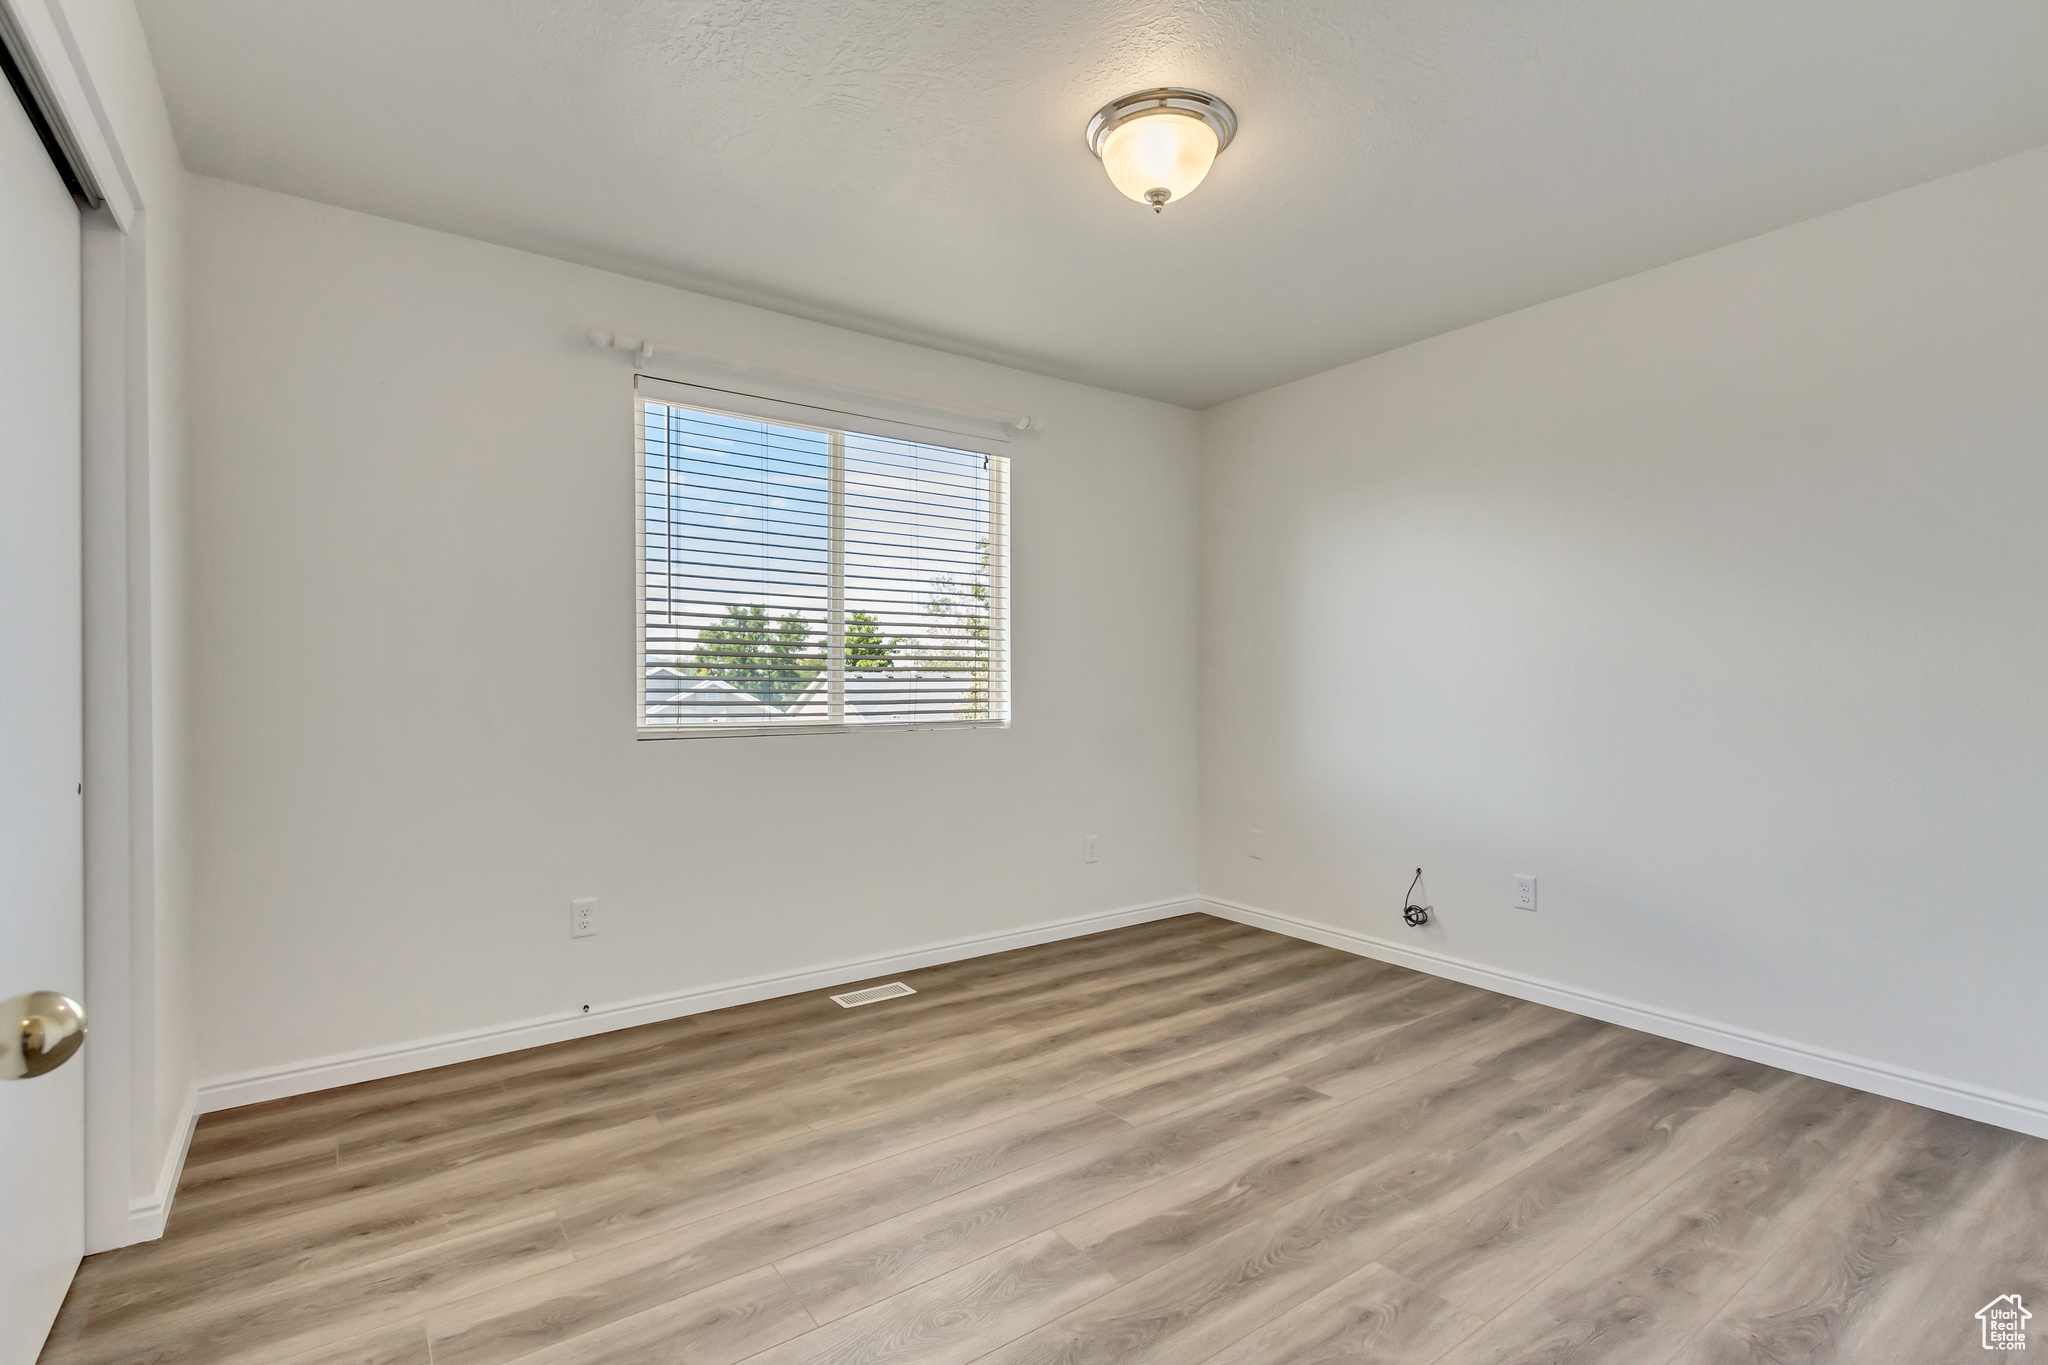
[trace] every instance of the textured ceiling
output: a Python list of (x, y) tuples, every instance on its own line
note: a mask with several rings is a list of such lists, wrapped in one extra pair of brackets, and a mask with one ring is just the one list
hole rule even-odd
[[(981, 0), (141, 0), (183, 155), (193, 170), (1117, 389), (1201, 407), (2048, 142), (2048, 2), (2010, 0)], [(1236, 106), (1243, 129), (1200, 190), (1159, 217), (1117, 195), (1081, 141), (1086, 118), (1109, 98), (1163, 82), (1211, 89)]]

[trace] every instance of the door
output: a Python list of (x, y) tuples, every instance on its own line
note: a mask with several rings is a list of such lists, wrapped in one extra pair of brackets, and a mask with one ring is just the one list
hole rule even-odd
[[(0, 1000), (39, 990), (79, 997), (83, 982), (81, 471), (81, 220), (76, 207), (12, 90), (0, 86)], [(0, 1079), (0, 1365), (35, 1362), (81, 1256), (83, 1236), (83, 1066), (76, 1061), (31, 1079)]]

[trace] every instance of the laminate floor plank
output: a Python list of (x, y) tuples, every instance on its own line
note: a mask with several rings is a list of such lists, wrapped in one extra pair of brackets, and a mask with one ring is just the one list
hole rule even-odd
[[(599, 1072), (617, 1076), (643, 1064), (709, 1066), (728, 1048), (747, 1063), (751, 1046), (786, 1049), (845, 1043), (845, 1033), (832, 1027), (844, 1013), (819, 991), (343, 1087), (210, 1115), (195, 1135), (190, 1160), (203, 1162), (215, 1149), (300, 1137), (317, 1128), (363, 1130), (441, 1113), (462, 1095), (479, 1096), (525, 1082), (551, 1088)], [(1220, 920), (1188, 925), (1173, 919), (919, 971), (920, 996), (866, 1008), (876, 1012), (863, 1027), (872, 1035), (875, 1022), (910, 1017), (893, 1007), (932, 1008), (954, 980), (976, 983), (991, 975), (1027, 995), (1049, 982), (1106, 983), (1185, 971), (1189, 966), (1257, 951), (1256, 932)], [(1000, 1001), (1001, 992), (981, 992), (951, 1004), (956, 1017)]]
[(1649, 1084), (1635, 1077), (1613, 1085), (1600, 1074), (1597, 1055), (1586, 1059), (1587, 1074), (1568, 1075), (1547, 1087), (1506, 1087), (1472, 1064), (1408, 1072), (1370, 1095), (1314, 1114), (1275, 1134), (1156, 1181), (1147, 1188), (1061, 1223), (1061, 1233), (1125, 1281), (1270, 1213), (1275, 1208), (1363, 1168), (1497, 1125), (1525, 1122), (1547, 1129), (1569, 1124), (1588, 1105), (1636, 1100)]
[(1256, 992), (1227, 1003), (1191, 1008), (1185, 997), (1168, 992), (1107, 1002), (1093, 1009), (1060, 1012), (1057, 1021), (1029, 1036), (998, 1040), (992, 1045), (931, 1045), (931, 1055), (871, 1073), (855, 1081), (814, 1085), (786, 1101), (806, 1121), (818, 1127), (890, 1108), (970, 1077), (988, 1077), (1008, 1068), (1039, 1068), (1062, 1056), (1110, 1058), (1119, 1074), (1128, 1074), (1130, 1067), (1112, 1055), (1122, 1045), (1160, 1036), (1186, 1037), (1201, 1033), (1228, 1032), (1247, 1026), (1247, 1017), (1259, 1009), (1286, 1011), (1348, 986), (1345, 964), (1316, 964), (1304, 981), (1300, 967), (1283, 963), (1259, 969)]
[[(1384, 1024), (1396, 1026), (1478, 998), (1485, 993), (1446, 979), (1391, 968), (1362, 983), (1354, 993), (1332, 1004), (1332, 1008), (1368, 1006), (1375, 1001), (1385, 1001), (1386, 1013), (1371, 1013), (1372, 1027)], [(1212, 1043), (1192, 1047), (1180, 1038), (1166, 1037), (1114, 1052), (1141, 1076), (1159, 1067), (1182, 1063), (1221, 1044)], [(1329, 1022), (1320, 1016), (1304, 1012), (1232, 1041), (1284, 1043), (1298, 1035), (1318, 1031)], [(1357, 1036), (1340, 1036), (1307, 1046), (1310, 1052), (1335, 1042), (1357, 1042)]]
[(1697, 1074), (1712, 1074), (1721, 1076), (1740, 1088), (1761, 1092), (1785, 1083), (1792, 1074), (1759, 1063), (1718, 1053), (1707, 1052), (1696, 1070)]
[(1115, 1283), (1057, 1235), (1045, 1232), (758, 1354), (749, 1365), (890, 1365), (914, 1359), (921, 1365), (966, 1365), (1040, 1324), (1106, 1293)]
[(815, 1245), (1121, 1130), (1127, 1125), (1084, 1102), (1058, 1105), (865, 1166), (629, 1240), (580, 1241), (575, 1265), (444, 1305), (428, 1315), (437, 1365), (496, 1365), (530, 1350), (635, 1314), (743, 1271), (764, 1267)]
[[(594, 1067), (581, 1062), (507, 1078), (496, 1092), (477, 1092), (435, 1114), (383, 1113), (348, 1119), (338, 1129), (345, 1162), (436, 1146), (459, 1148), (467, 1132), (528, 1113), (574, 1107), (587, 1114), (659, 1112), (664, 1118), (735, 1102), (799, 1082), (809, 1090), (832, 1078), (846, 1080), (903, 1069), (907, 1053), (929, 1067), (943, 1066), (946, 1049), (959, 1054), (958, 1065), (986, 1064), (985, 1055), (1022, 1036), (1011, 1019), (1021, 1009), (1042, 1017), (1054, 1010), (1040, 991), (1029, 991), (1005, 1013), (983, 997), (948, 1015), (949, 1026), (939, 1043), (922, 1035), (921, 1016), (871, 1014), (855, 1029), (818, 1027), (799, 1044), (788, 1035), (748, 1030), (736, 1041), (719, 1042), (713, 1029), (674, 1038), (662, 1047), (633, 1049), (610, 1066)], [(1156, 962), (1134, 960), (1117, 967), (1103, 967), (1116, 991), (1137, 991), (1134, 981), (1161, 969)], [(1222, 961), (1205, 965), (1223, 973), (1241, 969), (1271, 975), (1285, 964)], [(1199, 960), (1195, 965), (1175, 964), (1174, 970), (1191, 975), (1206, 970)], [(1070, 998), (1070, 1011), (1083, 1014), (1090, 1001)], [(1114, 992), (1095, 1003), (1114, 1004)]]
[(1570, 1144), (1492, 1188), (1419, 1235), (1379, 1256), (1378, 1261), (1482, 1319), (1491, 1317), (1596, 1241), (1750, 1124), (1765, 1104), (1762, 1096), (1730, 1086), (1724, 1079), (1685, 1076), (1652, 1092)]
[(434, 1246), (468, 1234), (553, 1210), (565, 1192), (589, 1183), (615, 1138), (603, 1134), (552, 1144), (529, 1163), (510, 1159), (440, 1173), (409, 1188), (323, 1202), (301, 1213), (286, 1206), (268, 1208), (263, 1214), (189, 1230), (175, 1221), (163, 1240), (88, 1259), (75, 1282), (92, 1288), (96, 1314), (114, 1303), (134, 1312), (153, 1302), (170, 1303), (224, 1282), (248, 1290), (318, 1278)]
[[(1973, 1306), (1924, 1303), (1914, 1298), (1915, 1268), (1930, 1259), (1969, 1254), (1957, 1236), (1970, 1225), (1966, 1210), (1981, 1186), (1998, 1180), (2023, 1149), (2039, 1141), (1951, 1115), (1921, 1110), (1910, 1116), (1854, 1178), (1784, 1242), (1704, 1328), (1670, 1358), (1686, 1365), (1730, 1365), (1788, 1360), (1861, 1365), (1925, 1365), (1929, 1357), (1907, 1354), (1918, 1346), (1889, 1332), (1909, 1300), (1908, 1316), (1923, 1316), (1937, 1328), (1952, 1326), (1951, 1359), (1976, 1344), (1974, 1314), (1991, 1296)], [(2048, 1233), (2037, 1225), (2029, 1235), (2037, 1240)]]
[[(1062, 1045), (1089, 1053), (1103, 1050), (1091, 1040), (1104, 1020), (1128, 1025), (1186, 1010), (1185, 982), (1173, 978), (1139, 982), (1119, 981), (1097, 993), (1034, 992), (1005, 1011), (986, 1016), (983, 1028), (947, 1015), (940, 1030), (922, 1022), (914, 1032), (864, 1019), (857, 1028), (841, 1028), (827, 1050), (814, 1049), (734, 1067), (721, 1060), (708, 1073), (690, 1070), (659, 1078), (651, 1093), (655, 1114), (666, 1118), (702, 1105), (779, 1087), (809, 1122), (822, 1123), (908, 1098), (919, 1086), (997, 1067), (1038, 1062)], [(1248, 960), (1188, 969), (1186, 976), (1206, 980), (1254, 977), (1281, 987), (1295, 986), (1295, 960)]]
[[(764, 1267), (661, 1302), (637, 1313), (603, 1322), (516, 1356), (519, 1365), (707, 1365), (730, 1365), (814, 1329), (816, 1325), (772, 1269)], [(444, 1365), (462, 1357), (444, 1349), (434, 1353), (434, 1365)]]
[[(1115, 1064), (1099, 1059), (1081, 1067), (1062, 1066), (980, 1080), (971, 1080), (911, 1105), (698, 1164), (682, 1154), (562, 1196), (557, 1208), (576, 1243), (632, 1239), (894, 1156), (921, 1150), (941, 1140), (965, 1136), (1010, 1118), (1025, 1116), (1072, 1097), (1114, 1072)], [(1090, 1104), (1103, 1119), (1115, 1117)]]
[(1160, 1177), (1286, 1125), (1335, 1102), (1306, 1087), (1280, 1079), (1140, 1128), (1110, 1134), (1084, 1147), (868, 1226), (778, 1262), (777, 1268), (818, 1322), (830, 1321), (1056, 1224), (1080, 1212), (1156, 1181)]
[[(1019, 1003), (1030, 1004), (1051, 991), (1083, 994), (1184, 980), (1194, 971), (1267, 955), (1256, 931), (1218, 924), (1192, 925), (1184, 918), (914, 971), (895, 977), (915, 986), (917, 995), (859, 1007), (864, 1029), (899, 1025), (912, 1026), (934, 1014), (974, 1018), (977, 1027), (988, 1023), (996, 1013)], [(823, 1035), (837, 1035), (849, 1012), (830, 1002), (828, 992), (815, 992), (693, 1016), (689, 1045), (704, 1050), (706, 1063), (726, 1055), (757, 1056), (750, 1048), (804, 1046)], [(835, 994), (859, 987), (851, 983), (831, 989)]]
[(1135, 1069), (1127, 1082), (1092, 1093), (1090, 1097), (1134, 1119), (1157, 1117), (1185, 1102), (1197, 1102), (1223, 1088), (1277, 1074), (1321, 1055), (1329, 1047), (1361, 1042), (1440, 1011), (1468, 996), (1469, 987), (1413, 973), (1395, 973), (1376, 978), (1337, 998), (1305, 1007), (1273, 1023), (1219, 1042), (1199, 1042), (1191, 1047), (1185, 1039), (1167, 1037), (1111, 1053)]
[[(1291, 1311), (1456, 1208), (1607, 1119), (1655, 1084), (1635, 1077), (1611, 1089), (1559, 1071), (1546, 1076), (1550, 1091), (1539, 1099), (1498, 1095), (1496, 1109), (1478, 1104), (1452, 1121), (1415, 1123), (1416, 1141), (1381, 1146), (1377, 1158), (1303, 1194), (1290, 1182), (1276, 1182), (1271, 1193), (1227, 1220), (1208, 1217), (1213, 1196), (1172, 1209), (1166, 1217), (1202, 1234), (1140, 1238), (1123, 1267), (1106, 1261), (1100, 1249), (1082, 1248), (1109, 1269), (1139, 1272), (1099, 1299), (990, 1354), (989, 1365), (1194, 1365)], [(1223, 1192), (1236, 1204), (1236, 1188)]]
[(1976, 1310), (2014, 1292), (2048, 1321), (2048, 1143), (1206, 916), (1190, 915), (906, 973), (917, 994), (849, 1012), (815, 991), (205, 1116), (197, 1127), (165, 1238), (85, 1260), (40, 1359), (47, 1365), (857, 1365), (1726, 1365), (1731, 1362), (1938, 1362), (1978, 1358)]
[(474, 1074), (475, 1062), (422, 1071), (238, 1108), (206, 1116), (196, 1129), (187, 1160), (203, 1163), (219, 1155), (315, 1136), (328, 1136), (348, 1118), (435, 1110), (466, 1095), (502, 1091), (502, 1082), (494, 1076)]
[[(778, 1075), (778, 1068), (799, 1067), (805, 1076), (829, 1077), (877, 1058), (899, 1057), (904, 1040), (930, 1042), (934, 1037), (970, 1039), (1006, 1029), (1033, 1028), (1102, 1006), (1114, 1007), (1162, 995), (1184, 996), (1191, 987), (1244, 974), (1274, 975), (1294, 963), (1320, 960), (1308, 945), (1284, 955), (1269, 954), (1254, 942), (1232, 940), (1205, 952), (1184, 952), (1152, 958), (1111, 954), (1050, 973), (1022, 969), (972, 988), (936, 989), (923, 971), (902, 976), (919, 994), (861, 1007), (859, 1028), (845, 1027), (854, 1015), (833, 1005), (830, 1013), (784, 1029), (707, 1024), (669, 1049), (637, 1053), (627, 1064), (606, 1068), (607, 1077), (635, 1076), (658, 1081), (679, 1078), (697, 1086)], [(576, 1084), (586, 1069), (578, 1066), (508, 1078), (507, 1087)]]
[(269, 1184), (301, 1177), (322, 1175), (340, 1168), (339, 1144), (330, 1137), (319, 1137), (295, 1142), (218, 1154), (211, 1160), (195, 1165), (188, 1160), (179, 1185), (178, 1203), (189, 1210), (213, 1199), (231, 1197), (239, 1190), (256, 1183)]
[[(1375, 981), (1318, 1003), (1305, 1001), (1275, 1022), (1244, 1028), (1229, 1019), (1190, 1034), (1168, 1034), (1110, 1054), (1137, 1069), (1129, 1078), (1091, 1092), (1089, 1097), (1134, 1122), (1144, 1122), (1199, 1104), (1254, 1081), (1271, 1078), (1319, 1057), (1327, 1048), (1392, 1031), (1441, 1007), (1443, 1003), (1421, 987), (1432, 979), (1408, 976)], [(1224, 1041), (1215, 1041), (1213, 1033), (1224, 1033)]]
[(1761, 1114), (1646, 1204), (1486, 1324), (1485, 1331), (1464, 1344), (1458, 1358), (1476, 1365), (1635, 1365), (1666, 1360), (1754, 1275), (1758, 1267), (1882, 1146), (1903, 1116), (1900, 1105), (1819, 1081), (1794, 1077)]
[(1431, 1365), (1473, 1332), (1482, 1322), (1384, 1266), (1370, 1263), (1210, 1357), (1207, 1365), (1342, 1365)]
[[(476, 1160), (476, 1142), (491, 1140), (506, 1122), (539, 1122), (560, 1131), (575, 1126), (594, 1128), (623, 1117), (636, 1117), (658, 1104), (665, 1119), (687, 1118), (696, 1110), (734, 1102), (790, 1079), (810, 1081), (835, 1074), (902, 1069), (906, 1053), (932, 1052), (929, 1039), (915, 1040), (924, 1046), (905, 1049), (902, 1040), (877, 1027), (880, 1015), (870, 1017), (852, 1038), (843, 1030), (818, 1039), (818, 1045), (778, 1059), (787, 1075), (757, 1066), (717, 1084), (722, 1074), (689, 1073), (684, 1085), (659, 1084), (689, 1059), (677, 1060), (675, 1039), (661, 1049), (625, 1049), (628, 1066), (592, 1074), (581, 1070), (555, 1078), (555, 1089), (527, 1091), (466, 1085), (438, 1111), (422, 1109), (411, 1092), (366, 1110), (361, 1105), (338, 1125), (344, 1163), (406, 1176), (409, 1167), (382, 1165), (391, 1159), (440, 1151), (451, 1164)], [(969, 1028), (961, 1047), (987, 1049), (999, 1029), (980, 1034)], [(1159, 970), (1157, 963), (1134, 960), (1111, 970), (1142, 974)], [(1254, 963), (1251, 968), (1271, 974), (1275, 965)], [(1042, 1013), (1050, 1007), (1039, 998), (1029, 1007)], [(1231, 963), (1209, 964), (1227, 972)], [(1128, 989), (1128, 982), (1117, 978), (1118, 989)]]
[[(1947, 1217), (1938, 1241), (1941, 1254), (1914, 1256), (1897, 1269), (1860, 1338), (1882, 1343), (1893, 1359), (1923, 1361), (1998, 1359), (1984, 1351), (1974, 1308), (1967, 1316), (1951, 1311), (1954, 1304), (1988, 1306), (1995, 1298), (2014, 1293), (2033, 1308), (2025, 1339), (2030, 1353), (2048, 1349), (2048, 1288), (2048, 1170), (2048, 1143), (2023, 1142)], [(2023, 1358), (2016, 1352), (2006, 1352), (2006, 1359)]]
[(1331, 1047), (1313, 1061), (1292, 1068), (1288, 1075), (1338, 1098), (1355, 1098), (1401, 1077), (1442, 1066), (1460, 1053), (1483, 1049), (1496, 1037), (1510, 1038), (1562, 1022), (1568, 1017), (1555, 1010), (1502, 996), (1484, 996), (1460, 1002), (1386, 1033)]
[(273, 1365), (432, 1365), (424, 1317), (398, 1322), (346, 1340), (321, 1345), (299, 1354), (275, 1361)]
[(558, 1222), (548, 1214), (442, 1242), (432, 1247), (298, 1285), (269, 1284), (259, 1289), (224, 1292), (218, 1283), (191, 1283), (169, 1303), (155, 1299), (144, 1305), (98, 1303), (91, 1329), (57, 1358), (65, 1365), (126, 1365), (141, 1356), (155, 1365), (260, 1365), (348, 1341), (368, 1330), (420, 1317), (422, 1307), (440, 1297), (470, 1293), (490, 1285), (565, 1266), (574, 1261)]
[[(1010, 1064), (1040, 1064), (1059, 1055), (1109, 1055), (1129, 1074), (1134, 1068), (1125, 1054), (1161, 1044), (1195, 1050), (1258, 1028), (1267, 1018), (1284, 1017), (1350, 994), (1378, 974), (1359, 970), (1356, 961), (1328, 961), (1318, 957), (1268, 965), (1256, 975), (1241, 973), (1194, 995), (1175, 990), (1123, 995), (1095, 1011), (1054, 1010), (1058, 1023), (990, 1050), (978, 1060), (977, 1071)], [(940, 1059), (877, 1073), (852, 1086), (822, 1088), (805, 1115), (815, 1123), (831, 1122), (841, 1113), (857, 1113), (914, 1092), (920, 1076), (949, 1079), (960, 1071)]]
[[(582, 1181), (589, 1165), (684, 1163), (694, 1172), (707, 1156), (695, 1106), (672, 1113), (664, 1125), (648, 1117), (615, 1116), (608, 1126), (601, 1115), (571, 1109), (539, 1131), (487, 1130), (460, 1146), (400, 1154), (379, 1164), (352, 1166), (289, 1183), (257, 1184), (243, 1200), (215, 1202), (181, 1215), (194, 1230), (248, 1220), (281, 1206), (297, 1209), (302, 1227), (311, 1229), (322, 1212), (371, 1234), (386, 1227), (389, 1212), (401, 1210), (414, 1223), (438, 1214), (458, 1221), (474, 1213), (475, 1198), (503, 1181), (504, 1192), (529, 1201)], [(959, 1078), (921, 1097), (896, 1117), (905, 1143), (977, 1125), (1123, 1073), (1123, 1065), (1099, 1056), (1051, 1060), (1035, 1058), (994, 1069), (963, 1066), (946, 1073)], [(346, 1241), (354, 1233), (331, 1226), (321, 1230), (332, 1240)], [(380, 1242), (373, 1249), (378, 1255), (389, 1249)]]
[[(195, 1242), (206, 1234), (249, 1229), (269, 1215), (287, 1211), (310, 1225), (332, 1218), (346, 1224), (395, 1210), (422, 1217), (443, 1206), (457, 1216), (468, 1211), (475, 1196), (487, 1193), (517, 1194), (516, 1184), (537, 1181), (547, 1188), (550, 1177), (575, 1183), (578, 1170), (592, 1160), (644, 1159), (676, 1145), (679, 1135), (644, 1113), (609, 1125), (552, 1133), (526, 1133), (484, 1159), (467, 1159), (459, 1152), (409, 1154), (371, 1166), (347, 1167), (270, 1183), (244, 1179), (235, 1194), (172, 1213), (178, 1230)], [(510, 1177), (515, 1184), (495, 1184)]]

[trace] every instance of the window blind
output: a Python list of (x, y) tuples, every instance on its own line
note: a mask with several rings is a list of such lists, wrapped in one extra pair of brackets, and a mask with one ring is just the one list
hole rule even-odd
[(999, 454), (910, 439), (900, 425), (875, 421), (853, 430), (842, 415), (763, 400), (740, 412), (672, 400), (681, 386), (643, 380), (636, 401), (641, 451), (640, 733), (651, 736), (1007, 724), (1007, 459)]

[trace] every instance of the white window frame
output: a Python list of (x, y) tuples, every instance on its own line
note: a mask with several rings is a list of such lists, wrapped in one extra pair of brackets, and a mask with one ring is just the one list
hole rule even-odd
[[(636, 640), (636, 733), (641, 740), (700, 739), (909, 731), (1008, 729), (1012, 721), (1010, 679), (1009, 442), (1001, 437), (924, 426), (637, 374), (632, 398), (635, 505)], [(828, 585), (828, 720), (764, 724), (711, 723), (655, 725), (647, 724), (647, 498), (645, 406), (649, 401), (716, 414), (816, 431), (829, 436), (831, 453), (828, 522), (828, 563), (833, 566)], [(844, 574), (845, 494), (844, 437), (847, 432), (989, 455), (990, 602), (989, 719), (849, 723), (844, 720)]]

